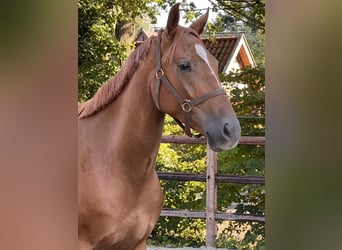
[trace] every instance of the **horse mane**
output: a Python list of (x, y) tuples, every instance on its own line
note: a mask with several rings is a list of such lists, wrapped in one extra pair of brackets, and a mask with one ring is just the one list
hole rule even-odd
[(93, 97), (89, 100), (78, 105), (78, 117), (82, 118), (91, 116), (100, 111), (114, 101), (116, 97), (120, 95), (120, 94), (128, 83), (133, 75), (139, 67), (140, 63), (144, 61), (147, 57), (149, 53), (151, 45), (157, 40), (157, 36), (152, 36), (144, 42), (137, 48), (132, 52), (123, 65), (119, 72), (100, 87)]
[[(145, 41), (137, 48), (132, 52), (123, 65), (120, 71), (114, 76), (100, 87), (93, 97), (89, 100), (78, 105), (78, 117), (80, 118), (89, 117), (102, 110), (107, 106), (114, 101), (117, 96), (119, 96), (122, 91), (128, 83), (133, 75), (136, 71), (140, 65), (147, 57), (150, 51), (151, 45), (157, 41), (157, 36), (152, 36)], [(178, 26), (173, 38), (170, 46), (165, 53), (161, 61), (171, 62), (174, 58), (176, 48), (178, 43), (178, 39), (183, 36), (186, 32), (197, 37), (201, 42), (200, 36), (194, 31), (190, 29), (184, 27)], [(163, 30), (159, 31), (163, 33)]]

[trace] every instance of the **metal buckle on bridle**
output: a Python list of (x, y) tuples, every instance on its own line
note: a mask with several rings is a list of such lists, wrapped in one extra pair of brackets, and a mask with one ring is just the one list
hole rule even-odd
[(164, 73), (163, 69), (156, 69), (156, 77), (159, 81), (160, 80), (163, 78), (164, 74)]
[(185, 99), (184, 98), (183, 104), (182, 102), (181, 106), (184, 112), (190, 112), (192, 110), (193, 106), (191, 100)]

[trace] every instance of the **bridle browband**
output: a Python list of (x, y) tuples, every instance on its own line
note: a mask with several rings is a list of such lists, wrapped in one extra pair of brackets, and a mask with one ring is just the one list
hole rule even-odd
[(223, 88), (216, 89), (196, 98), (190, 100), (182, 97), (176, 90), (166, 77), (164, 72), (161, 66), (161, 37), (163, 30), (160, 30), (158, 33), (156, 48), (156, 82), (154, 94), (153, 98), (157, 108), (160, 110), (159, 102), (160, 82), (162, 82), (168, 91), (176, 100), (180, 105), (184, 113), (184, 126), (178, 119), (174, 118), (177, 123), (182, 127), (186, 135), (190, 137), (194, 137), (193, 136), (190, 129), (190, 113), (193, 107), (199, 104), (208, 100), (209, 99), (219, 95), (227, 95)]

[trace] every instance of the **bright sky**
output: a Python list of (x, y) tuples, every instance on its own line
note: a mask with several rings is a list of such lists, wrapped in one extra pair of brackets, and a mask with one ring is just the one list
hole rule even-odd
[[(161, 15), (157, 17), (157, 22), (156, 27), (165, 27), (166, 25), (168, 14), (169, 9), (168, 9), (164, 11), (161, 11)], [(191, 2), (190, 1), (194, 2), (197, 8), (202, 9), (209, 7), (211, 7), (211, 5), (209, 1), (205, 0), (190, 0), (187, 2)], [(211, 10), (209, 13), (209, 20), (215, 19), (214, 18), (216, 13), (213, 13)], [(181, 15), (180, 21), (180, 25), (184, 26), (185, 25), (185, 21), (183, 17)], [(204, 9), (202, 12), (205, 13)]]

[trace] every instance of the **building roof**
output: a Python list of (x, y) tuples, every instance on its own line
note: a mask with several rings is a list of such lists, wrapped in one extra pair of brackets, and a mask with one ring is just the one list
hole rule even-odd
[(243, 33), (234, 33), (230, 34), (228, 33), (226, 34), (222, 34), (214, 39), (216, 40), (212, 42), (207, 38), (202, 38), (203, 43), (211, 54), (218, 60), (218, 71), (226, 73), (236, 67), (237, 62), (240, 68), (248, 66), (254, 67), (256, 64), (245, 36)]
[[(232, 70), (234, 70), (248, 66), (254, 67), (256, 64), (245, 36), (243, 33), (222, 33), (217, 36), (214, 41), (212, 41), (206, 37), (201, 38), (204, 44), (208, 50), (218, 61), (218, 71), (221, 73), (227, 73)], [(149, 32), (142, 29), (138, 33), (135, 41), (138, 45), (144, 41), (152, 35), (157, 35), (157, 32)]]
[(215, 42), (211, 42), (210, 40), (205, 38), (203, 39), (202, 40), (204, 44), (208, 50), (218, 61), (218, 70), (219, 72), (223, 72), (230, 57), (236, 45), (237, 41), (237, 37), (224, 37), (220, 38), (216, 38)]

